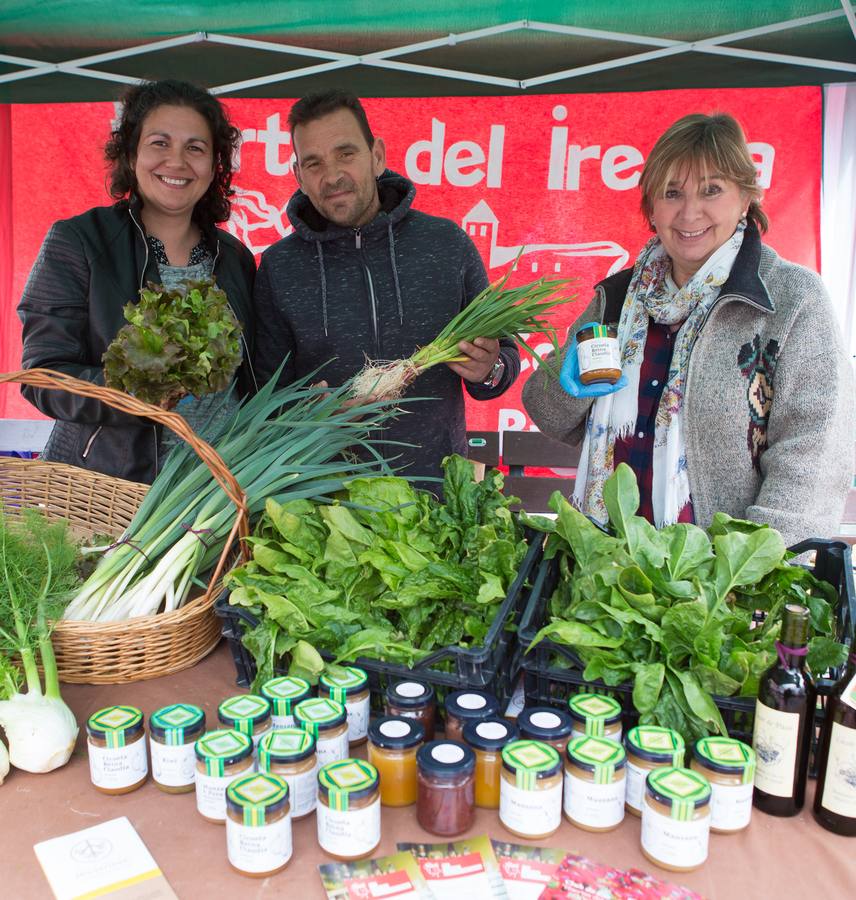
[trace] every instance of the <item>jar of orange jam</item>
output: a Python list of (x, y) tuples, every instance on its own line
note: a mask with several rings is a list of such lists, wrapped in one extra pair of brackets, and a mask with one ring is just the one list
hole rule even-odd
[(517, 724), (521, 738), (541, 741), (554, 747), (563, 759), (569, 740), (573, 736), (574, 726), (574, 720), (569, 712), (547, 706), (534, 706), (524, 708), (517, 717)]
[(479, 722), (470, 722), (465, 725), (463, 731), (464, 742), (470, 746), (475, 753), (475, 805), (482, 808), (498, 809), (500, 801), (500, 783), (502, 767), (501, 751), (505, 745), (518, 738), (518, 730), (515, 725), (499, 717), (492, 717)]
[(368, 760), (379, 772), (381, 805), (398, 807), (414, 804), (417, 798), (417, 777), (416, 754), (423, 741), (424, 729), (421, 722), (405, 717), (383, 717), (371, 723), (368, 730)]

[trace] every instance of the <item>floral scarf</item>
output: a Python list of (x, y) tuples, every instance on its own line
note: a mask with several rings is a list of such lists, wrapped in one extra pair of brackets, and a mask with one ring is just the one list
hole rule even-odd
[(628, 437), (636, 427), (640, 373), (650, 317), (659, 324), (683, 323), (676, 335), (668, 378), (661, 397), (656, 418), (653, 457), (652, 502), (656, 527), (675, 523), (681, 510), (690, 499), (683, 425), (683, 406), (689, 360), (692, 346), (732, 267), (743, 241), (746, 221), (741, 221), (734, 233), (681, 288), (677, 290), (671, 278), (671, 260), (657, 236), (649, 240), (637, 259), (620, 316), (618, 335), (622, 356), (622, 370), (627, 379), (627, 386), (615, 393), (596, 399), (589, 413), (574, 491), (574, 502), (585, 514), (602, 523), (608, 519), (603, 500), (603, 484), (614, 470), (614, 441)]

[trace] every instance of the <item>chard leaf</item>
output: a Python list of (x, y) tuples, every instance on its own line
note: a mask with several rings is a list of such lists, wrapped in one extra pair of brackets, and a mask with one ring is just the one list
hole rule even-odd
[(289, 675), (305, 679), (311, 685), (316, 685), (320, 676), (325, 669), (325, 664), (323, 659), (315, 648), (304, 640), (298, 640), (292, 650), (291, 661), (288, 671)]
[(702, 529), (690, 523), (679, 523), (665, 527), (660, 534), (668, 542), (668, 552), (666, 564), (671, 581), (680, 581), (696, 574), (698, 569), (710, 563), (714, 559), (713, 547), (710, 540)]
[(809, 669), (816, 677), (820, 677), (830, 669), (843, 665), (846, 661), (848, 656), (848, 650), (847, 646), (825, 636), (815, 636), (809, 640), (806, 663)]
[(665, 676), (665, 666), (661, 663), (649, 663), (635, 666), (635, 676), (633, 690), (633, 702), (635, 707), (640, 714), (653, 713), (659, 699)]
[(727, 731), (720, 712), (709, 693), (702, 689), (695, 675), (689, 671), (677, 671), (671, 669), (680, 681), (686, 701), (692, 712), (696, 716), (707, 726), (719, 734), (727, 737)]
[(707, 665), (699, 664), (692, 667), (692, 671), (698, 681), (701, 688), (712, 695), (721, 696), (732, 696), (738, 692), (743, 680), (736, 680), (718, 669)]
[(716, 556), (714, 575), (717, 600), (721, 603), (733, 588), (757, 582), (770, 572), (782, 559), (786, 549), (781, 536), (777, 531), (767, 528), (761, 528), (749, 534), (735, 531), (715, 536), (714, 541)]
[(620, 647), (624, 640), (620, 637), (608, 637), (591, 627), (579, 622), (554, 620), (539, 631), (533, 639), (528, 650), (545, 638), (550, 638), (558, 642), (574, 647), (588, 647), (611, 648)]

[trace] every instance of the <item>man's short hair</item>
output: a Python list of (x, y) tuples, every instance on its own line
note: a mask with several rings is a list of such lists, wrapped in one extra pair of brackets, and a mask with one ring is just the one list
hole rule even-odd
[(358, 97), (349, 91), (336, 89), (307, 95), (296, 102), (289, 111), (288, 122), (291, 132), (299, 125), (304, 125), (328, 115), (341, 109), (347, 109), (354, 115), (365, 138), (369, 147), (373, 146), (375, 139), (368, 122), (365, 111)]

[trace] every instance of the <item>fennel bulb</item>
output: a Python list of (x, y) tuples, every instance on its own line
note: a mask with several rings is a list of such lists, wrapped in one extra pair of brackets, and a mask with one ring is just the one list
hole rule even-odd
[[(0, 701), (0, 725), (4, 730), (9, 743), (8, 760), (16, 767), (32, 773), (44, 773), (64, 765), (69, 759), (74, 748), (79, 729), (73, 713), (60, 697), (50, 697), (31, 691), (25, 694), (17, 693), (8, 700)], [(0, 782), (2, 782), (2, 761), (0, 761)]]

